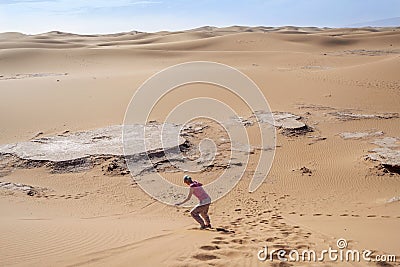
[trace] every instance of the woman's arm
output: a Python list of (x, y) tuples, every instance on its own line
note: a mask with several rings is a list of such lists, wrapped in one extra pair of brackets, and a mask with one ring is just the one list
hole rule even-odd
[(193, 188), (191, 187), (189, 191), (189, 193), (185, 200), (181, 202), (174, 204), (178, 206), (179, 205), (181, 205), (185, 203), (191, 199), (193, 192)]

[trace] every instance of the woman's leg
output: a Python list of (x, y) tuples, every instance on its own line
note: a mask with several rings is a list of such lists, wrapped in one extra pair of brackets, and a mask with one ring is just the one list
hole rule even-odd
[(208, 204), (200, 206), (201, 210), (200, 208), (200, 214), (201, 216), (204, 220), (206, 225), (209, 226), (211, 225), (210, 220), (208, 213), (210, 204)]
[(206, 227), (205, 226), (203, 219), (200, 217), (201, 207), (203, 206), (196, 205), (191, 211), (190, 213), (193, 218), (199, 223), (202, 228)]

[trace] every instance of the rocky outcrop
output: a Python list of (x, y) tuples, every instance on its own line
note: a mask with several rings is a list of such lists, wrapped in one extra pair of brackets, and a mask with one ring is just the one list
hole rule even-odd
[[(260, 112), (256, 112), (254, 116), (258, 122), (263, 123), (267, 123), (272, 125), (279, 129), (281, 134), (288, 136), (296, 136), (303, 135), (309, 132), (313, 132), (312, 128), (307, 125), (302, 121), (301, 122), (302, 117), (291, 113), (283, 112), (274, 112), (270, 113)], [(250, 120), (251, 122), (251, 117)]]
[(399, 114), (397, 113), (391, 113), (371, 114), (363, 114), (357, 113), (347, 112), (337, 111), (339, 112), (335, 112), (327, 113), (332, 116), (333, 116), (339, 120), (344, 121), (352, 120), (369, 119), (388, 119), (399, 118)]
[[(99, 165), (106, 175), (125, 175), (131, 172), (134, 177), (153, 170), (164, 171), (176, 171), (174, 162), (179, 164), (185, 161), (190, 161), (190, 155), (195, 154), (189, 150), (198, 150), (197, 146), (190, 141), (195, 136), (209, 130), (210, 126), (204, 123), (190, 123), (185, 126), (167, 123), (163, 124), (153, 122), (146, 125), (135, 124), (126, 126), (116, 125), (103, 128), (72, 133), (68, 131), (54, 136), (45, 136), (41, 133), (35, 136), (32, 140), (10, 144), (0, 146), (0, 176), (4, 176), (16, 168), (26, 168), (47, 167), (52, 173), (78, 172), (88, 170)], [(301, 121), (301, 117), (290, 113), (280, 112), (258, 112), (246, 119), (239, 118), (233, 119), (233, 127), (249, 127), (258, 122), (265, 127), (273, 130), (267, 133), (274, 134), (274, 126), (284, 134), (290, 136), (296, 136), (312, 131), (307, 125)], [(192, 163), (203, 167), (214, 167), (229, 168), (243, 164), (238, 158), (229, 164), (220, 164), (213, 162), (214, 154), (214, 144), (203, 142), (201, 148), (203, 155)], [(252, 153), (256, 150), (274, 150), (273, 144), (269, 144), (264, 147), (250, 147), (243, 139), (243, 143), (234, 143), (231, 149), (237, 150), (245, 156)], [(224, 144), (224, 140), (219, 140), (219, 145)], [(186, 151), (187, 158), (181, 156)], [(125, 163), (129, 162), (129, 169)]]
[[(82, 171), (93, 168), (95, 165), (106, 164), (105, 172), (112, 174), (125, 174), (129, 173), (125, 163), (122, 135), (123, 130), (123, 126), (112, 126), (93, 130), (72, 133), (68, 133), (34, 139), (26, 142), (22, 142), (0, 146), (0, 163), (2, 167), (2, 173), (7, 175), (7, 170), (18, 168), (46, 167), (50, 168), (52, 172), (71, 172)], [(129, 143), (129, 150), (135, 152), (131, 154), (127, 154), (127, 158), (134, 159), (139, 161), (143, 158), (152, 157), (160, 157), (166, 150), (178, 148), (185, 146), (185, 139), (180, 137), (178, 139), (176, 133), (180, 131), (180, 126), (169, 124), (152, 124), (147, 126), (139, 125), (132, 125), (125, 128), (125, 141)], [(164, 127), (162, 145), (160, 139), (162, 127)], [(143, 146), (143, 139), (147, 141)], [(145, 129), (146, 138), (143, 137)]]
[[(124, 154), (122, 143), (122, 138), (123, 126), (111, 126), (109, 127), (92, 130), (73, 133), (60, 134), (55, 136), (45, 137), (35, 139), (25, 142), (5, 145), (0, 147), (0, 153), (14, 155), (21, 159), (40, 161), (44, 161), (59, 162), (59, 163), (84, 159), (93, 156), (103, 155), (116, 156), (123, 156)], [(180, 130), (180, 126), (169, 124), (162, 125), (158, 124), (148, 126), (138, 125), (132, 125), (126, 128), (125, 138), (135, 152), (132, 156), (151, 151), (157, 151), (162, 147), (166, 149), (181, 145), (186, 141), (182, 137), (177, 141), (170, 134), (176, 137), (176, 132)], [(156, 138), (150, 138), (153, 136), (160, 136), (162, 127), (165, 134), (162, 145)], [(143, 142), (143, 133), (146, 129), (146, 148), (138, 144)]]
[(378, 148), (375, 148), (369, 151), (367, 158), (368, 159), (379, 162), (385, 169), (393, 173), (400, 173), (400, 143), (398, 138), (390, 137), (384, 137), (386, 138), (376, 139), (372, 143), (379, 146)]
[(39, 194), (46, 190), (45, 188), (34, 187), (29, 185), (19, 183), (5, 182), (0, 182), (0, 189), (14, 191), (20, 191), (30, 196), (34, 196)]
[(372, 131), (368, 132), (345, 132), (338, 134), (344, 139), (361, 139), (365, 138), (372, 137), (380, 136), (384, 134), (383, 131)]

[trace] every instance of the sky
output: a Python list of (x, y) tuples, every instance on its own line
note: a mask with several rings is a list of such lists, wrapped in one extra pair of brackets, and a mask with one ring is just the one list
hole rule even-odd
[(172, 31), (189, 29), (207, 25), (220, 27), (236, 25), (261, 26), (282, 26), (287, 25), (329, 27), (341, 27), (363, 22), (392, 18), (400, 16), (400, 0), (246, 0), (126, 0), (0, 0), (0, 32), (16, 31), (31, 34), (41, 33), (55, 30), (82, 34), (123, 32), (135, 30), (149, 32), (168, 30)]

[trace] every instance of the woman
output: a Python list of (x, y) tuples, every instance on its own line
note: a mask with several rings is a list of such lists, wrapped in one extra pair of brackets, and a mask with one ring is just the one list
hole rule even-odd
[(202, 184), (196, 181), (193, 181), (191, 177), (185, 174), (184, 179), (184, 183), (190, 187), (189, 193), (186, 199), (179, 203), (174, 205), (181, 205), (185, 203), (191, 199), (192, 195), (195, 195), (199, 199), (200, 203), (195, 206), (191, 211), (191, 215), (200, 225), (200, 229), (212, 228), (208, 214), (209, 207), (211, 202), (211, 199), (202, 186)]

